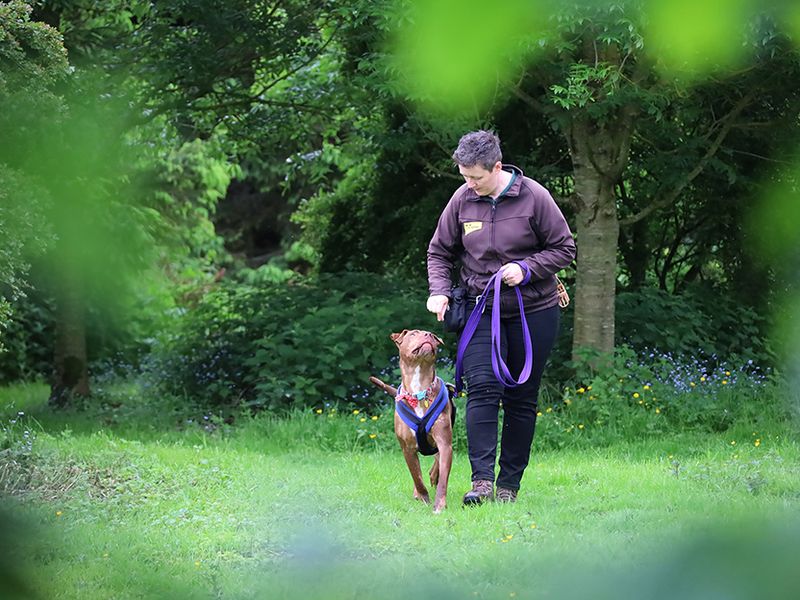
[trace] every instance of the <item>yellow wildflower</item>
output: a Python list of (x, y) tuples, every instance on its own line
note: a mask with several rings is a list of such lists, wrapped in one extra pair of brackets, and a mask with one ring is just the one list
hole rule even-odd
[(320, 414), (324, 411), (321, 409), (316, 409), (315, 413)]
[(734, 440), (730, 442), (730, 445), (736, 445), (736, 441)]
[(538, 417), (542, 416), (544, 414), (540, 411), (538, 411), (537, 414)]
[(58, 517), (62, 516), (62, 511), (56, 511), (55, 515)]
[(731, 372), (729, 371), (725, 371), (725, 375), (728, 376), (732, 375), (731, 374)]
[(706, 377), (704, 376), (700, 378), (700, 381), (701, 383), (706, 381)]
[(373, 433), (369, 435), (370, 440), (371, 439), (375, 439), (377, 436), (377, 434)]
[(373, 416), (372, 415), (371, 420), (374, 421), (378, 420), (378, 416)]
[(756, 447), (759, 447), (761, 443), (761, 441), (760, 439), (756, 439), (754, 443), (755, 448)]
[(577, 393), (582, 394), (585, 392), (585, 388), (581, 387), (577, 389)]
[(585, 389), (590, 390), (592, 389), (592, 386), (590, 385)]
[(656, 414), (660, 414), (661, 411), (660, 408), (657, 407), (655, 410)]
[(583, 424), (579, 424), (578, 427), (579, 429), (583, 429), (584, 427), (584, 425)]
[(360, 411), (358, 409), (354, 409), (353, 412), (354, 415), (358, 415)]
[(545, 412), (550, 413), (552, 412), (552, 407), (548, 407)]
[(633, 398), (639, 398), (640, 396), (638, 392), (636, 392), (633, 394)]
[(727, 385), (728, 383), (728, 381), (726, 380), (722, 380), (722, 385)]
[(693, 382), (690, 382), (690, 387), (694, 387), (697, 385)]
[(650, 386), (648, 385), (644, 385), (643, 388), (645, 390), (650, 390)]
[(365, 423), (367, 419), (364, 417), (362, 417), (358, 420), (363, 423), (364, 421)]

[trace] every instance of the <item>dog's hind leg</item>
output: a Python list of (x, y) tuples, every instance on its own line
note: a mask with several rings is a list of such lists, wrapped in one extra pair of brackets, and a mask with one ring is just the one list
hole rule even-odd
[(440, 455), (437, 453), (434, 457), (433, 463), (429, 472), (430, 483), (432, 487), (436, 487), (438, 482), (439, 476), (439, 465)]
[(446, 508), (446, 499), (449, 476), (452, 465), (452, 446), (442, 444), (439, 448), (439, 452), (437, 456), (436, 462), (438, 466), (438, 475), (436, 487), (436, 493), (434, 507), (434, 512), (438, 513)]

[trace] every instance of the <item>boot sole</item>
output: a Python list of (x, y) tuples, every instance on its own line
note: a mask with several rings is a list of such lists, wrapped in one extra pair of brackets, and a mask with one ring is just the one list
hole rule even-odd
[(464, 506), (475, 506), (480, 505), (487, 502), (491, 502), (492, 498), (489, 496), (465, 496), (462, 501)]

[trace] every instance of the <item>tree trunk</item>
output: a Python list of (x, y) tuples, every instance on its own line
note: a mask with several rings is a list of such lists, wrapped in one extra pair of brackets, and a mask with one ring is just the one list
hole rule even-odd
[(54, 370), (49, 403), (59, 409), (70, 405), (73, 395), (86, 396), (90, 394), (87, 363), (85, 309), (79, 287), (73, 278), (65, 276), (61, 280), (60, 293), (57, 298)]
[(575, 117), (571, 123), (568, 140), (572, 159), (577, 211), (577, 242), (578, 250), (576, 275), (573, 358), (577, 358), (579, 350), (586, 348), (609, 354), (614, 349), (616, 276), (619, 227), (614, 187), (627, 163), (630, 138), (630, 120), (624, 118), (610, 119), (601, 124), (584, 117)]

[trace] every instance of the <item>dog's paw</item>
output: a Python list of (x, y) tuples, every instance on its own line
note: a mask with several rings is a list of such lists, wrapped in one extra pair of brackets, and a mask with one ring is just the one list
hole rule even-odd
[(415, 489), (413, 494), (415, 499), (420, 501), (426, 504), (430, 504), (430, 498), (428, 494), (421, 494)]

